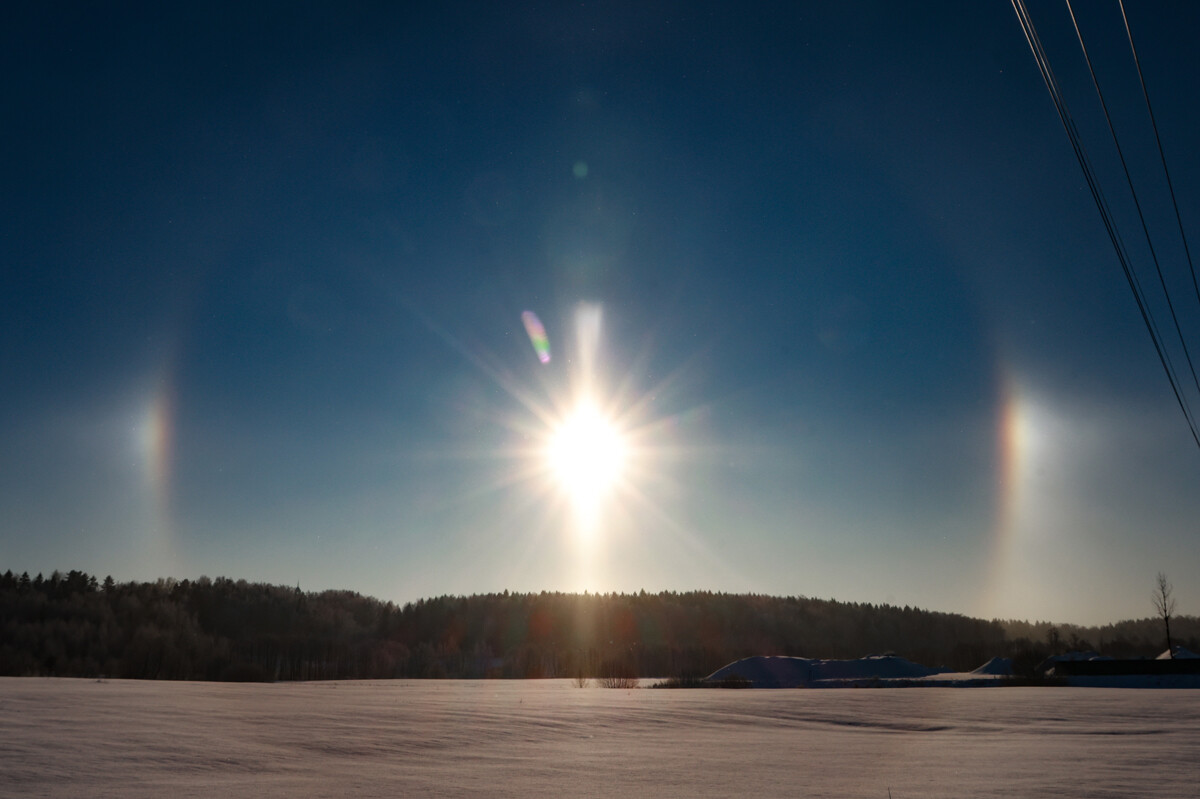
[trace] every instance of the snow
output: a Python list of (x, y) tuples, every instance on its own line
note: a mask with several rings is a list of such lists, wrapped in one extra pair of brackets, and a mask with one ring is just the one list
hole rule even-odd
[(78, 797), (202, 797), (586, 796), (722, 797), (726, 796), (905, 797), (1192, 797), (1200, 780), (1195, 744), (1200, 737), (1200, 691), (1141, 691), (1014, 687), (979, 690), (942, 688), (822, 691), (636, 690), (577, 689), (568, 681), (426, 681), (236, 684), (1, 678), (0, 691), (0, 796)]
[(1067, 684), (1074, 687), (1140, 689), (1200, 689), (1200, 675), (1186, 674), (1165, 674), (1163, 675), (1072, 675), (1065, 678)]
[(996, 657), (970, 672), (951, 672), (927, 667), (897, 656), (883, 655), (847, 660), (825, 660), (780, 656), (759, 656), (746, 658), (733, 662), (711, 674), (707, 679), (715, 682), (739, 678), (750, 682), (752, 687), (773, 688), (811, 687), (816, 688), (839, 688), (893, 686), (948, 686), (963, 687), (998, 684), (1013, 674), (1010, 659)]
[(889, 679), (909, 679), (929, 676), (940, 672), (893, 655), (881, 655), (848, 660), (828, 660), (781, 656), (757, 656), (745, 658), (726, 665), (709, 676), (707, 680), (717, 682), (729, 679), (740, 679), (748, 681), (756, 687), (780, 688), (806, 686), (820, 687)]
[(1200, 655), (1189, 650), (1182, 646), (1175, 646), (1171, 649), (1165, 650), (1155, 658), (1161, 660), (1176, 659), (1200, 659)]
[(1005, 676), (1010, 676), (1013, 674), (1011, 658), (993, 657), (984, 664), (972, 671), (971, 674), (976, 675)]

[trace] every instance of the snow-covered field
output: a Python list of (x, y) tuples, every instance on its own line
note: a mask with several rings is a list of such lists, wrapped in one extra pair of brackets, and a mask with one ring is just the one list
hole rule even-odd
[(1063, 688), (922, 688), (855, 690), (616, 690), (575, 688), (567, 681), (478, 681), (289, 683), (266, 685), (0, 678), (0, 796), (137, 797), (680, 796), (888, 797), (1046, 797), (1194, 797), (1200, 795), (1200, 691)]

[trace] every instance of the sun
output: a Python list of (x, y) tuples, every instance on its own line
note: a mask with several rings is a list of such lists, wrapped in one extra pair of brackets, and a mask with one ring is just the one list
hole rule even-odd
[(609, 494), (620, 479), (627, 457), (627, 446), (618, 427), (592, 404), (584, 402), (563, 419), (552, 432), (548, 442), (546, 454), (549, 469), (556, 482), (567, 493), (582, 516), (594, 516), (598, 511), (604, 497)]

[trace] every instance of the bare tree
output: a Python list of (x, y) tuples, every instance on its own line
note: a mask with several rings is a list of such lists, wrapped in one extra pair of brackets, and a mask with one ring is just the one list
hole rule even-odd
[(1153, 602), (1158, 616), (1164, 620), (1169, 657), (1174, 658), (1174, 652), (1171, 641), (1170, 632), (1170, 618), (1175, 613), (1176, 602), (1173, 596), (1173, 587), (1163, 572), (1158, 572), (1156, 580), (1156, 588), (1152, 596)]

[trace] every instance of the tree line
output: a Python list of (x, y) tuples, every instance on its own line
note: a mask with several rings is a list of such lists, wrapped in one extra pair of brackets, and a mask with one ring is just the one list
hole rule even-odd
[[(76, 571), (32, 578), (7, 571), (0, 578), (0, 674), (153, 679), (258, 681), (379, 678), (700, 677), (740, 657), (766, 654), (834, 658), (893, 653), (927, 665), (967, 671), (996, 655), (1013, 657), (1020, 670), (1068, 648), (1110, 648), (1116, 656), (1151, 655), (1161, 648), (1160, 632), (1153, 618), (1095, 629), (983, 620), (907, 607), (817, 599), (694, 591), (628, 594), (514, 593), (435, 597), (400, 606), (348, 591), (303, 592), (298, 588), (223, 578), (118, 583)], [(1200, 619), (1177, 617), (1175, 642), (1200, 650)]]

